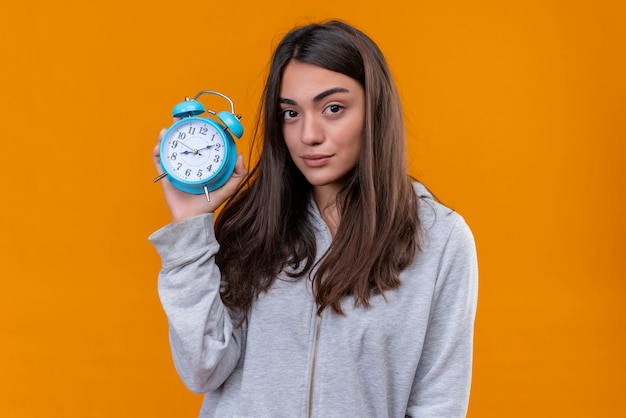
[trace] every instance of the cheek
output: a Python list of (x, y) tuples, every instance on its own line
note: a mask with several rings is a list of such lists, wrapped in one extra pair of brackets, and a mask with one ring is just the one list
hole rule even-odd
[(356, 165), (359, 159), (361, 150), (361, 140), (359, 137), (358, 141), (355, 141), (355, 142), (351, 148), (352, 153), (351, 154), (351, 165), (354, 166)]
[(362, 124), (354, 124), (344, 131), (341, 137), (344, 138), (343, 145), (344, 149), (348, 150), (348, 158), (356, 163), (359, 157), (363, 141), (363, 133)]
[(291, 154), (294, 149), (296, 141), (295, 142), (295, 137), (291, 131), (290, 129), (285, 129), (284, 127), (282, 131), (283, 135), (283, 139), (288, 150), (290, 154)]

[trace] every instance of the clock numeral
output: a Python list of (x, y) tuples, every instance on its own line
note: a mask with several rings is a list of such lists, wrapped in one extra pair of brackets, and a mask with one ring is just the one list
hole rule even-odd
[(213, 161), (216, 163), (218, 163), (220, 161), (220, 157), (221, 156), (217, 155), (215, 156)]
[(202, 177), (203, 173), (201, 169), (199, 169), (197, 173), (197, 177)]
[(183, 140), (185, 139), (186, 135), (186, 133), (182, 132), (178, 132), (178, 139)]
[(180, 169), (183, 165), (183, 164), (179, 162), (178, 165), (178, 167), (176, 169), (178, 172)]
[(201, 126), (199, 130), (199, 133), (203, 135), (206, 135), (208, 131), (208, 128), (205, 126)]
[(173, 152), (170, 157), (171, 160), (176, 160), (177, 158), (177, 153), (175, 152)]
[(191, 135), (193, 135), (195, 132), (196, 128), (191, 126), (190, 125), (188, 133)]
[(209, 173), (213, 171), (212, 166), (213, 165), (210, 165), (206, 168)]
[(171, 148), (174, 149), (178, 146), (178, 142), (179, 141), (175, 140), (171, 143)]
[(222, 144), (221, 143), (217, 143), (214, 147), (216, 151), (221, 149)]
[(187, 169), (185, 172), (186, 177), (187, 176), (190, 176), (191, 174), (191, 169)]

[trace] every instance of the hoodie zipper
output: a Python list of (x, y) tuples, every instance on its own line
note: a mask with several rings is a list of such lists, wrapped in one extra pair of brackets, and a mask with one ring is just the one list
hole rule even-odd
[(309, 393), (308, 418), (312, 417), (313, 391), (317, 355), (319, 340), (320, 326), (321, 320), (321, 316), (316, 314), (315, 336), (313, 350), (313, 356), (311, 366), (310, 378)]
[[(313, 409), (313, 397), (315, 374), (316, 365), (319, 342), (320, 329), (321, 321), (321, 314), (316, 313), (315, 312), (316, 318), (314, 333), (315, 333), (313, 349), (313, 354), (310, 373), (309, 393), (308, 412), (307, 417), (310, 418), (312, 417)], [(332, 241), (332, 236), (328, 227), (322, 219), (321, 221), (321, 215), (320, 217), (321, 222), (325, 229), (327, 236), (327, 241), (331, 241)], [(314, 309), (318, 308), (314, 304)], [(331, 245), (328, 242), (327, 245)]]

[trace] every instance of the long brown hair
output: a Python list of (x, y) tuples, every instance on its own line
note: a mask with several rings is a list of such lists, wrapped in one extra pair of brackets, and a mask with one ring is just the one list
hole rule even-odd
[[(285, 270), (294, 279), (311, 275), (313, 291), (320, 313), (328, 306), (343, 315), (340, 299), (347, 295), (353, 295), (355, 306), (368, 307), (371, 292), (382, 292), (400, 286), (399, 274), (412, 260), (419, 248), (418, 234), (419, 222), (417, 199), (408, 174), (405, 153), (405, 131), (400, 100), (388, 66), (381, 52), (371, 39), (355, 28), (340, 21), (329, 21), (296, 28), (287, 34), (278, 45), (272, 57), (255, 136), (262, 141), (261, 153), (258, 161), (236, 195), (226, 204), (216, 220), (215, 230), (220, 246), (216, 259), (225, 280), (222, 299), (228, 307), (239, 309), (245, 319), (258, 293), (268, 290), (278, 273)], [(363, 143), (358, 163), (336, 198), (341, 217), (338, 229), (330, 247), (318, 262), (317, 269), (313, 269), (316, 253), (314, 228), (308, 213), (312, 188), (290, 158), (283, 136), (279, 104), (279, 95), (284, 68), (293, 59), (347, 75), (360, 83), (365, 91), (365, 121)]]

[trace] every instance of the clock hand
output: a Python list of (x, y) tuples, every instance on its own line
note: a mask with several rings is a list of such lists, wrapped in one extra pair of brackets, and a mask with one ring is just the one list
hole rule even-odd
[(192, 154), (202, 156), (202, 155), (198, 150), (194, 149), (191, 151), (182, 151), (181, 154)]
[(191, 147), (184, 143), (185, 142), (178, 141), (178, 143), (184, 146), (190, 150), (192, 151), (184, 151), (180, 153), (184, 154), (188, 154), (192, 153), (196, 155), (200, 155), (201, 157), (202, 153), (201, 155), (198, 150)]
[(194, 149), (183, 142), (181, 141), (174, 141), (177, 142), (179, 144), (180, 144), (191, 150), (192, 150)]
[(208, 145), (205, 147), (201, 149), (210, 149), (214, 147), (216, 145)]
[(204, 147), (199, 150), (195, 149), (193, 149), (185, 144), (182, 144), (188, 147), (191, 151), (182, 151), (181, 154), (193, 154), (202, 156), (202, 153), (201, 155), (200, 150), (208, 149), (212, 149), (215, 145), (208, 145)]

